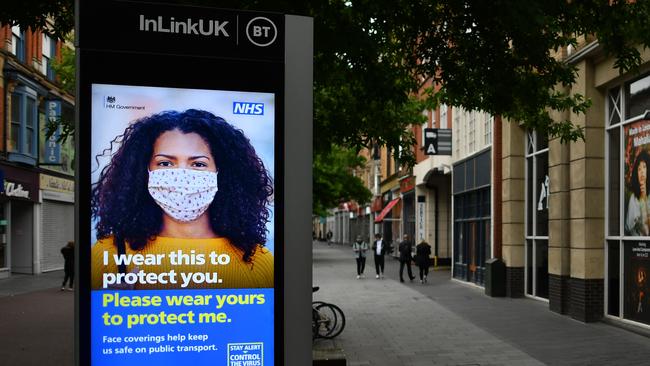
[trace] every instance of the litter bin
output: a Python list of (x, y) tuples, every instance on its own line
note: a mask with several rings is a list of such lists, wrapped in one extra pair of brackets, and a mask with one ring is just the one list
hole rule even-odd
[(486, 261), (485, 278), (485, 294), (492, 297), (502, 297), (506, 295), (506, 274), (504, 262), (498, 258), (491, 258)]

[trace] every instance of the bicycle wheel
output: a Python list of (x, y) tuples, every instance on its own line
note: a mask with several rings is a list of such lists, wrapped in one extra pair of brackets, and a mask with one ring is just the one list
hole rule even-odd
[(315, 340), (319, 335), (318, 328), (319, 330), (319, 321), (320, 317), (319, 312), (314, 308), (316, 307), (312, 307), (312, 340)]
[(343, 330), (345, 326), (345, 317), (343, 312), (337, 305), (326, 303), (318, 305), (315, 308), (319, 315), (317, 331), (319, 337), (330, 339), (339, 335)]

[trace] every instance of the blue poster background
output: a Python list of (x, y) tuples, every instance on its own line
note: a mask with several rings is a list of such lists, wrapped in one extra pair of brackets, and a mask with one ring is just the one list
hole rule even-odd
[[(191, 366), (272, 366), (274, 362), (274, 293), (272, 288), (257, 289), (155, 290), (99, 290), (91, 292), (91, 366), (153, 365), (157, 366), (191, 364)], [(130, 315), (132, 323), (139, 314), (154, 314), (149, 317), (155, 322), (161, 312), (168, 314), (186, 314), (194, 312), (194, 324), (156, 324), (126, 326)], [(116, 295), (127, 298), (131, 301), (136, 298), (159, 296), (161, 300), (160, 306), (116, 306), (114, 301), (104, 304), (107, 299), (115, 299)], [(199, 315), (203, 313), (225, 313), (226, 322), (199, 323)], [(168, 298), (184, 299), (189, 302), (196, 299), (204, 299), (208, 296), (208, 305), (168, 305)], [(106, 313), (111, 316), (118, 315), (123, 319), (122, 325), (105, 325)], [(221, 308), (217, 308), (218, 299), (226, 300)], [(264, 295), (264, 304), (259, 304), (260, 295)], [(250, 301), (252, 295), (257, 295)]]

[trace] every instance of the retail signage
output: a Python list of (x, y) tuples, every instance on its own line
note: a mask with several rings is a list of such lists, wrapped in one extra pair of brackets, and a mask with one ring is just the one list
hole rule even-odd
[(45, 174), (40, 174), (39, 178), (40, 182), (40, 187), (42, 190), (55, 191), (69, 193), (74, 193), (74, 181), (70, 180)]
[(452, 155), (452, 133), (451, 129), (445, 129), (425, 128), (424, 131), (424, 144), (423, 148), (426, 155)]
[(6, 197), (12, 197), (30, 199), (30, 191), (27, 189), (20, 183), (13, 182), (4, 180), (4, 193)]
[(0, 195), (9, 199), (28, 200), (33, 202), (37, 202), (39, 198), (39, 185), (38, 174), (32, 172), (21, 168), (7, 165), (2, 165), (0, 170), (4, 176), (2, 180), (2, 191)]
[[(80, 95), (78, 119), (77, 139), (80, 143), (78, 182), (80, 263), (81, 281), (79, 300), (78, 365), (113, 366), (142, 364), (173, 365), (190, 362), (194, 366), (221, 365), (283, 365), (284, 356), (284, 219), (284, 189), (285, 95), (285, 76), (294, 72), (285, 70), (285, 22), (291, 17), (275, 14), (116, 0), (101, 2), (78, 2), (79, 25)], [(63, 183), (43, 176), (49, 188)]]
[[(44, 151), (44, 160), (40, 163), (54, 165), (61, 164), (61, 144), (59, 140), (61, 127), (58, 127), (49, 138), (47, 138), (43, 147)], [(50, 100), (46, 102), (46, 118), (51, 122), (56, 122), (60, 120), (61, 116), (61, 101), (57, 100)]]

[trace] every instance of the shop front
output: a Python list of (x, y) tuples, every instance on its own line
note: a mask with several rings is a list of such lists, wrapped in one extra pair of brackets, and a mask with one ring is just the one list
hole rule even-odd
[(622, 320), (650, 326), (650, 284), (648, 278), (650, 274), (650, 200), (647, 195), (650, 184), (650, 102), (650, 75), (646, 75), (615, 86), (608, 91), (607, 104), (607, 164), (606, 192), (607, 196), (606, 225), (606, 256), (605, 311), (608, 316)]
[(42, 272), (44, 272), (63, 269), (64, 262), (60, 250), (68, 241), (74, 240), (74, 181), (70, 179), (46, 174), (40, 174), (39, 178), (42, 198), (41, 207), (40, 263)]
[(24, 274), (40, 273), (39, 254), (39, 247), (35, 245), (38, 234), (36, 222), (38, 220), (37, 209), (39, 183), (37, 174), (32, 171), (0, 163), (0, 170), (4, 176), (3, 191), (0, 196), (0, 278), (9, 276), (13, 273)]
[(402, 227), (401, 229), (402, 235), (408, 235), (410, 241), (416, 241), (416, 217), (415, 176), (408, 176), (400, 181), (400, 193), (402, 200)]
[(453, 167), (453, 216), (454, 220), (453, 237), (453, 277), (459, 279), (481, 285), (484, 283), (485, 269), (485, 262), (491, 255), (491, 149), (489, 148), (469, 158), (455, 163)]

